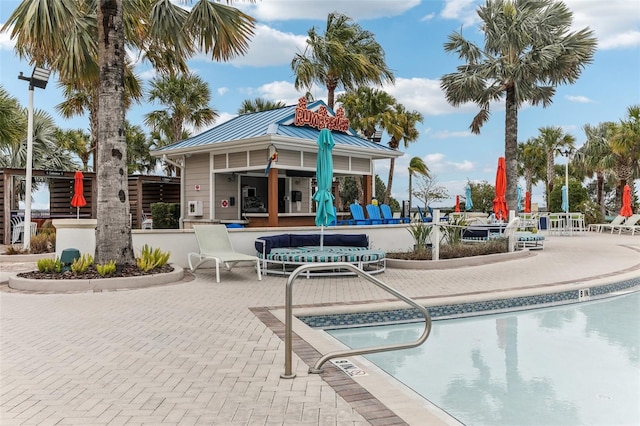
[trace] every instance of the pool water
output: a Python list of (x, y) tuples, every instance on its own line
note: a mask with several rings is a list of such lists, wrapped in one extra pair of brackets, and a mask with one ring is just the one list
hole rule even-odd
[[(630, 294), (597, 301), (503, 314), (438, 321), (434, 321), (431, 335), (420, 348), (367, 355), (367, 359), (466, 425), (640, 425), (640, 291)], [(423, 323), (327, 330), (332, 336), (352, 348), (412, 341), (416, 341), (423, 329)]]

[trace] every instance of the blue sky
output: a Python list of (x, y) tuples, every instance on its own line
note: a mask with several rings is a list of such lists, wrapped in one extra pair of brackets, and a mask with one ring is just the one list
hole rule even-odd
[[(218, 124), (234, 116), (242, 100), (257, 97), (294, 103), (301, 94), (293, 87), (294, 77), (289, 64), (295, 53), (304, 49), (308, 29), (314, 26), (323, 32), (328, 12), (340, 11), (373, 33), (386, 52), (386, 59), (396, 78), (395, 85), (382, 87), (409, 109), (422, 112), (425, 122), (419, 126), (420, 136), (396, 162), (393, 195), (397, 200), (408, 199), (408, 162), (412, 156), (422, 156), (440, 185), (447, 188), (451, 198), (441, 204), (451, 207), (456, 194), (463, 194), (467, 180), (494, 182), (498, 156), (504, 155), (504, 104), (493, 104), (491, 118), (484, 126), (480, 135), (470, 134), (469, 123), (478, 110), (473, 104), (455, 108), (447, 103), (439, 85), (440, 76), (454, 71), (459, 62), (456, 55), (444, 53), (443, 44), (452, 32), (461, 29), (466, 37), (481, 42), (476, 11), (479, 0), (385, 0), (316, 1), (310, 0), (259, 0), (254, 4), (236, 1), (235, 5), (257, 19), (256, 32), (247, 55), (226, 63), (215, 63), (203, 55), (193, 58), (189, 67), (209, 83), (212, 94), (211, 106), (220, 113)], [(640, 8), (638, 0), (565, 0), (574, 15), (574, 30), (590, 26), (598, 39), (598, 49), (593, 63), (586, 67), (577, 83), (569, 86), (559, 86), (552, 105), (548, 108), (523, 106), (519, 113), (518, 141), (523, 141), (538, 134), (538, 127), (559, 126), (576, 137), (578, 147), (584, 142), (583, 124), (619, 120), (624, 117), (628, 106), (640, 103)], [(27, 83), (17, 79), (19, 71), (30, 75), (32, 68), (26, 61), (20, 61), (13, 53), (14, 44), (6, 32), (0, 35), (0, 84), (26, 107), (28, 98)], [(88, 118), (63, 119), (55, 112), (55, 105), (62, 101), (61, 92), (54, 81), (45, 91), (36, 90), (35, 107), (51, 113), (61, 128), (88, 128)], [(142, 125), (143, 115), (161, 106), (146, 103), (131, 109), (126, 117), (133, 123)], [(20, 2), (13, 0), (1, 0), (0, 5), (0, 23), (4, 23)], [(140, 63), (136, 68), (146, 82), (155, 76), (148, 64)], [(388, 172), (388, 161), (377, 161), (376, 171), (386, 183)], [(537, 186), (532, 194), (533, 202), (544, 204), (542, 186)], [(326, 89), (318, 86), (311, 91), (317, 99), (326, 99)], [(555, 163), (564, 164), (565, 159), (559, 156)]]

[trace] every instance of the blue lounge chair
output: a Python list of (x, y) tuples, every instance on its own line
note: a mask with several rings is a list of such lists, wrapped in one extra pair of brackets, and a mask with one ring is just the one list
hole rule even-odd
[(378, 206), (373, 204), (369, 204), (366, 206), (367, 214), (371, 222), (371, 224), (382, 224), (387, 223), (381, 216), (380, 210)]
[(380, 209), (382, 213), (383, 218), (386, 222), (387, 223), (393, 224), (408, 223), (410, 222), (410, 218), (406, 217), (394, 218), (390, 206), (385, 204), (380, 205)]
[(423, 212), (419, 205), (417, 208), (417, 209), (422, 222), (429, 223), (427, 222), (432, 222), (432, 216), (426, 217)]
[(372, 220), (365, 218), (364, 211), (361, 205), (355, 203), (350, 205), (350, 211), (352, 215), (352, 219), (356, 225), (368, 225), (372, 224)]
[(356, 224), (354, 220), (350, 219), (338, 219), (337, 210), (335, 206), (334, 207), (334, 213), (337, 221), (333, 221), (330, 225), (332, 226), (339, 225), (354, 225)]

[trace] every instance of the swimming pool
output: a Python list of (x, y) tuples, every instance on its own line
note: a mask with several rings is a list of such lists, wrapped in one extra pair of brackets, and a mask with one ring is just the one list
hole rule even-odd
[[(640, 291), (631, 294), (590, 302), (502, 314), (438, 321), (434, 322), (431, 335), (424, 345), (415, 349), (367, 355), (367, 359), (463, 423), (469, 425), (640, 425)], [(423, 327), (421, 323), (326, 330), (335, 338), (352, 348), (416, 340)]]

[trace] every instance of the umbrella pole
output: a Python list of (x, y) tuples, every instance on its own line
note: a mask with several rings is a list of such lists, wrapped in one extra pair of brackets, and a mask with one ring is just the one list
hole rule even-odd
[(79, 219), (79, 207), (77, 207), (77, 219)]
[(320, 251), (323, 251), (323, 244), (324, 234), (323, 236), (324, 230), (324, 225), (321, 225), (320, 245)]

